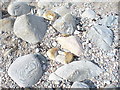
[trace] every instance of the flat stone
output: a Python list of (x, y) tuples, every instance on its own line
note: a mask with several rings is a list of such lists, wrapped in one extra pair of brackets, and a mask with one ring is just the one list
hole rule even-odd
[(90, 8), (86, 8), (86, 10), (82, 13), (81, 17), (82, 15), (82, 18), (94, 19), (96, 17), (96, 13), (91, 9)]
[(61, 17), (54, 22), (53, 27), (59, 32), (63, 34), (73, 34), (73, 33), (75, 29), (75, 25), (76, 27), (75, 22), (75, 21), (72, 15), (68, 13), (69, 14), (67, 14), (62, 17)]
[(30, 11), (30, 6), (23, 2), (12, 2), (14, 3), (10, 3), (10, 5), (8, 7), (8, 13), (12, 16), (18, 16), (29, 13)]
[[(89, 86), (86, 84), (82, 82), (78, 82), (78, 81), (75, 82), (72, 85), (71, 88), (81, 88), (82, 89), (82, 88), (86, 88), (86, 90), (89, 90)], [(84, 90), (84, 89), (83, 89)]]
[(12, 31), (13, 29), (14, 19), (8, 18), (3, 18), (5, 19), (0, 19), (0, 31)]
[(23, 15), (19, 17), (17, 17), (17, 18), (14, 25), (14, 32), (16, 35), (18, 37), (30, 43), (34, 44), (41, 41), (46, 33), (47, 29), (47, 24), (45, 23), (43, 18), (42, 17), (34, 16), (36, 15), (32, 15), (28, 14), (30, 15)]
[(83, 50), (82, 46), (80, 42), (81, 42), (78, 36), (70, 36), (68, 37), (59, 37), (56, 39), (63, 49), (65, 49), (78, 56), (82, 55), (83, 54)]
[(59, 68), (49, 76), (49, 80), (62, 80), (60, 79), (65, 80), (69, 80), (73, 82), (78, 81), (82, 81), (86, 79), (90, 79), (94, 77), (99, 75), (99, 74), (103, 72), (103, 70), (93, 63), (87, 60), (83, 60), (79, 61), (74, 61), (68, 64), (66, 64), (62, 66)]
[(27, 54), (29, 55), (25, 55), (17, 58), (11, 65), (8, 70), (8, 75), (21, 87), (30, 87), (38, 82), (38, 81), (41, 77), (43, 72), (42, 69), (41, 64), (41, 60), (44, 60), (45, 59), (42, 55), (38, 54)]

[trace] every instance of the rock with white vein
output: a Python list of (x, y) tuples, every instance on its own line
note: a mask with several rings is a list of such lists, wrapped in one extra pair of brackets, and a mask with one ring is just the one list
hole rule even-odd
[(91, 9), (90, 8), (86, 8), (86, 10), (82, 13), (81, 17), (82, 15), (82, 18), (94, 19), (96, 17), (96, 13)]
[(73, 33), (75, 29), (75, 21), (72, 15), (71, 14), (67, 14), (65, 15), (62, 17), (61, 17), (54, 22), (53, 27), (59, 32), (63, 34), (73, 34)]
[(63, 49), (65, 49), (78, 56), (82, 55), (83, 53), (83, 49), (81, 43), (81, 42), (78, 36), (71, 36), (67, 37), (59, 37), (56, 39)]
[(107, 51), (111, 50), (111, 46), (113, 42), (113, 33), (110, 29), (105, 26), (95, 25), (95, 26), (90, 29), (92, 30), (89, 30), (87, 35), (88, 39), (92, 41), (96, 46), (105, 51)]
[(14, 2), (10, 3), (10, 5), (8, 7), (8, 13), (12, 16), (18, 16), (29, 13), (30, 11), (30, 5), (29, 7), (26, 3), (22, 2)]
[(73, 82), (78, 81), (82, 81), (86, 79), (90, 79), (94, 77), (99, 75), (99, 74), (103, 72), (103, 70), (96, 65), (90, 61), (86, 60), (83, 60), (79, 61), (75, 61), (68, 64), (66, 64), (63, 66), (62, 66), (56, 70), (56, 71), (51, 74), (50, 73), (49, 80), (69, 80)]
[(38, 54), (27, 54), (29, 55), (22, 56), (16, 59), (11, 65), (8, 70), (8, 75), (21, 87), (30, 87), (38, 82), (38, 81), (41, 77), (43, 72), (42, 69), (41, 64), (41, 60), (45, 60), (45, 59), (42, 55)]
[(89, 86), (86, 84), (85, 83), (76, 81), (76, 82), (73, 83), (71, 87), (72, 88), (82, 88), (80, 89), (85, 88), (87, 89), (85, 90), (89, 90)]
[(28, 14), (30, 15), (23, 15), (19, 17), (18, 16), (14, 24), (14, 32), (16, 35), (17, 36), (22, 39), (30, 43), (34, 44), (41, 41), (45, 34), (46, 34), (47, 30), (47, 24), (45, 22), (43, 17), (39, 17), (34, 15)]

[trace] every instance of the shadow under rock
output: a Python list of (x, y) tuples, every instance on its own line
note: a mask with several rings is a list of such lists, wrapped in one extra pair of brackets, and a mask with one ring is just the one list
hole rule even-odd
[(97, 88), (91, 80), (85, 79), (87, 80), (82, 81), (89, 86), (90, 90), (97, 90)]

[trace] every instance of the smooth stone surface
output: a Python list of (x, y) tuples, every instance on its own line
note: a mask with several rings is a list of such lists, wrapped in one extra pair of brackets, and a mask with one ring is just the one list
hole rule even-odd
[(38, 82), (38, 81), (41, 77), (43, 72), (42, 69), (41, 64), (41, 60), (44, 60), (44, 57), (42, 55), (38, 54), (27, 54), (29, 55), (25, 55), (18, 58), (12, 63), (8, 70), (8, 75), (21, 87), (30, 87)]
[(55, 7), (51, 10), (53, 11), (62, 17), (63, 16), (67, 14), (67, 13), (71, 13), (69, 12), (71, 11), (64, 6), (60, 6), (62, 7)]
[(96, 46), (105, 51), (110, 51), (111, 50), (111, 46), (113, 42), (113, 32), (108, 28), (104, 26), (96, 25), (95, 26), (90, 29), (92, 30), (89, 30), (87, 35), (88, 39), (92, 41)]
[(74, 29), (76, 25), (75, 26), (75, 21), (72, 15), (71, 14), (67, 14), (62, 17), (58, 19), (54, 22), (53, 27), (59, 32), (63, 34), (73, 34), (73, 33), (75, 29)]
[(82, 46), (80, 42), (81, 42), (78, 36), (70, 36), (68, 37), (59, 37), (56, 39), (63, 49), (65, 49), (78, 56), (82, 55), (83, 54), (83, 50)]
[(96, 13), (91, 9), (90, 8), (86, 8), (86, 10), (82, 13), (81, 17), (82, 15), (82, 18), (94, 19), (96, 17)]
[(71, 87), (72, 88), (82, 88), (80, 89), (85, 88), (87, 89), (85, 90), (89, 90), (89, 86), (86, 84), (85, 83), (76, 81), (76, 82), (73, 83)]
[(66, 64), (63, 66), (62, 66), (56, 70), (56, 71), (51, 74), (50, 73), (49, 80), (60, 80), (58, 79), (62, 80), (61, 79), (65, 80), (69, 80), (73, 82), (78, 81), (82, 81), (86, 79), (90, 79), (94, 77), (99, 75), (99, 74), (103, 72), (103, 70), (93, 63), (89, 61), (85, 60), (80, 60), (82, 61), (74, 61), (68, 64)]
[(18, 16), (29, 13), (30, 11), (30, 5), (29, 7), (26, 3), (22, 2), (12, 2), (14, 3), (10, 3), (10, 5), (8, 7), (8, 13), (12, 16)]
[(3, 18), (5, 19), (0, 19), (0, 31), (12, 31), (13, 29), (14, 19), (8, 18)]
[(41, 41), (46, 33), (47, 29), (47, 27), (46, 23), (45, 23), (43, 18), (42, 17), (34, 16), (36, 15), (32, 15), (28, 14), (30, 15), (23, 15), (19, 17), (17, 17), (17, 18), (14, 25), (14, 32), (16, 35), (18, 37), (30, 43), (33, 43), (34, 44)]

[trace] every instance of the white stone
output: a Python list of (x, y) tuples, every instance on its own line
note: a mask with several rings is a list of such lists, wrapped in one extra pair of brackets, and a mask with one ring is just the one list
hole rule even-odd
[(91, 43), (92, 41), (96, 46), (105, 51), (110, 51), (111, 50), (111, 46), (113, 42), (113, 32), (108, 28), (104, 26), (96, 25), (95, 26), (90, 29), (92, 30), (89, 30), (87, 36), (90, 41), (91, 39)]
[(71, 14), (67, 14), (62, 17), (58, 19), (54, 22), (53, 27), (59, 32), (63, 34), (73, 34), (73, 33), (75, 29), (75, 21), (72, 15)]
[(30, 87), (38, 82), (39, 79), (41, 78), (43, 70), (42, 72), (41, 61), (42, 60), (46, 59), (41, 55), (39, 54), (27, 54), (29, 55), (22, 56), (16, 59), (11, 65), (8, 70), (8, 75), (21, 87)]
[(36, 48), (35, 51), (37, 53), (41, 50), (38, 48)]
[(16, 35), (18, 37), (30, 43), (36, 44), (34, 43), (40, 42), (46, 33), (47, 29), (47, 27), (46, 23), (45, 23), (43, 18), (42, 17), (34, 16), (36, 15), (32, 15), (28, 14), (30, 15), (23, 15), (19, 17), (18, 16), (14, 24), (14, 32)]
[(52, 46), (56, 47), (57, 43), (54, 41), (52, 44)]
[(29, 13), (30, 11), (30, 5), (29, 7), (26, 3), (22, 2), (14, 2), (10, 3), (10, 5), (8, 7), (8, 13), (12, 16), (18, 16)]
[(96, 14), (92, 9), (88, 8), (86, 8), (86, 10), (82, 13), (81, 17), (84, 18), (92, 19), (96, 18)]
[(83, 54), (83, 50), (82, 45), (78, 36), (70, 36), (68, 37), (59, 37), (56, 39), (63, 49), (65, 49), (78, 56), (82, 55)]
[(71, 87), (72, 88), (82, 88), (80, 89), (85, 88), (87, 89), (85, 90), (89, 90), (89, 86), (86, 84), (85, 83), (76, 81), (76, 82), (73, 83)]
[(5, 19), (0, 19), (0, 31), (13, 31), (13, 29), (14, 19), (8, 18), (3, 18)]
[(42, 16), (44, 12), (43, 10), (39, 9), (37, 11), (37, 15), (40, 16)]
[(63, 66), (62, 66), (59, 68), (49, 76), (49, 80), (62, 80), (60, 79), (65, 80), (69, 80), (73, 82), (78, 81), (82, 81), (86, 79), (90, 79), (94, 77), (99, 75), (99, 74), (103, 72), (103, 70), (93, 63), (89, 61), (85, 60), (82, 60), (78, 61), (74, 61), (68, 64), (66, 64)]
[(51, 10), (53, 11), (62, 17), (63, 16), (67, 14), (67, 13), (71, 13), (69, 12), (71, 11), (64, 6), (60, 6), (62, 7), (55, 7)]
[(80, 34), (80, 32), (76, 30), (75, 30), (74, 34)]

